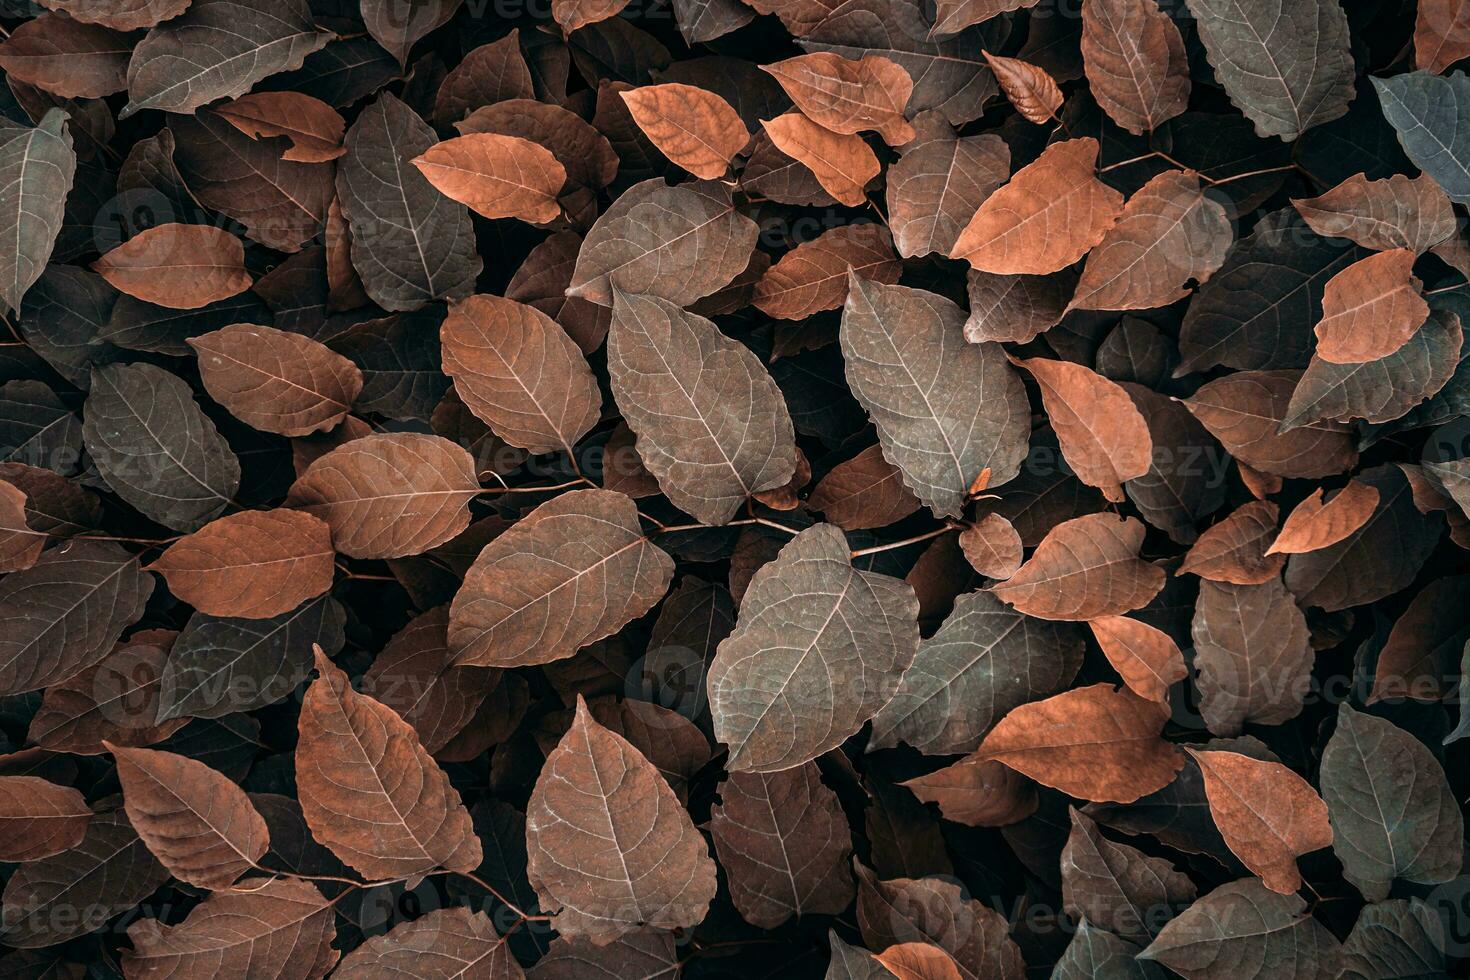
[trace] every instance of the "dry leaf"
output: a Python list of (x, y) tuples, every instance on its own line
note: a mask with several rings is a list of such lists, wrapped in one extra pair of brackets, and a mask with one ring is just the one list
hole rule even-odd
[(1278, 536), (1266, 551), (1266, 555), (1304, 553), (1328, 547), (1341, 541), (1362, 527), (1377, 508), (1379, 493), (1375, 487), (1355, 481), (1351, 481), (1324, 504), (1321, 487), (1305, 499), (1289, 514)]
[(1063, 101), (1063, 96), (1055, 81), (1045, 70), (1023, 60), (993, 55), (986, 50), (984, 57), (1006, 97), (1022, 117), (1033, 123), (1043, 124), (1055, 120)]
[(209, 394), (238, 418), (257, 429), (289, 436), (302, 436), (331, 429), (346, 417), (363, 386), (363, 374), (352, 362), (307, 337), (263, 326), (237, 324), (187, 340), (197, 354), (201, 378)]
[(733, 157), (745, 147), (751, 135), (730, 104), (715, 93), (689, 85), (669, 83), (643, 87), (619, 93), (634, 120), (647, 137), (672, 161), (699, 178), (717, 179), (725, 176)]
[(776, 147), (811, 170), (822, 187), (838, 201), (849, 206), (859, 206), (866, 200), (865, 188), (880, 172), (880, 166), (874, 153), (862, 139), (855, 135), (836, 133), (821, 126), (799, 112), (789, 112), (777, 118), (763, 121), (764, 129)]
[(832, 132), (846, 134), (875, 130), (890, 146), (901, 146), (914, 138), (915, 132), (905, 116), (914, 81), (903, 68), (889, 59), (878, 55), (870, 55), (854, 60), (829, 52), (816, 52), (761, 66), (776, 79), (804, 116)]
[(336, 159), (346, 152), (343, 143), (345, 123), (339, 113), (318, 99), (296, 92), (259, 92), (242, 96), (213, 111), (252, 138), (285, 136), (291, 141), (291, 146), (281, 155), (283, 160), (306, 163), (320, 163)]
[(1037, 547), (1031, 558), (1009, 579), (990, 588), (992, 593), (1024, 614), (1052, 620), (1093, 620), (1103, 616), (1118, 615), (1144, 606), (1160, 591), (1167, 577), (1164, 571), (1138, 558), (1146, 528), (1132, 517), (1119, 519), (1109, 514), (1093, 514), (1056, 524)]
[(549, 223), (562, 214), (557, 198), (566, 181), (566, 171), (549, 150), (526, 139), (492, 133), (474, 133), (438, 143), (410, 161), (438, 191), (486, 218), (517, 218), (537, 224)]
[(239, 240), (225, 231), (209, 226), (172, 223), (159, 225), (141, 232), (95, 261), (92, 267), (117, 289), (141, 300), (175, 309), (196, 309), (233, 296), (251, 287), (252, 280), (244, 265), (244, 250)]
[(1365, 258), (1334, 276), (1326, 285), (1322, 303), (1322, 318), (1315, 327), (1317, 339), (1316, 356), (1335, 363), (1355, 363), (1385, 357), (1402, 347), (1423, 324), (1429, 313), (1429, 307), (1420, 294), (1419, 282), (1410, 272), (1416, 257), (1409, 249), (1395, 249)]
[(1167, 703), (1169, 687), (1187, 677), (1187, 670), (1179, 647), (1168, 634), (1136, 619), (1120, 616), (1105, 616), (1092, 620), (1089, 625), (1102, 651), (1129, 689), (1147, 700)]

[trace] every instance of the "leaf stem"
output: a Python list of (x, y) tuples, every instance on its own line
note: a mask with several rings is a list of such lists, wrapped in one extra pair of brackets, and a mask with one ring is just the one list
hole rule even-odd
[(852, 551), (850, 557), (856, 558), (897, 549), (936, 538), (952, 531), (964, 529), (964, 525), (953, 523), (947, 523), (943, 527), (908, 538), (893, 542)]

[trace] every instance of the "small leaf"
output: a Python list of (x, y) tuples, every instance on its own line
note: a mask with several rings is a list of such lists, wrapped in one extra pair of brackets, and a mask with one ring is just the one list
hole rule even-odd
[(1326, 284), (1322, 305), (1323, 315), (1315, 329), (1317, 339), (1316, 356), (1337, 363), (1352, 363), (1382, 358), (1402, 347), (1424, 322), (1430, 311), (1421, 295), (1418, 281), (1410, 272), (1416, 257), (1409, 249), (1395, 249), (1370, 256), (1343, 270)]
[(850, 531), (892, 524), (917, 511), (922, 505), (904, 485), (901, 471), (883, 457), (881, 446), (873, 445), (835, 467), (819, 481), (806, 502), (810, 508), (823, 514), (828, 521)]
[(690, 85), (670, 83), (643, 87), (619, 93), (633, 118), (644, 134), (672, 161), (699, 178), (716, 179), (725, 176), (732, 160), (747, 144), (751, 135), (733, 108), (717, 94)]
[(1202, 580), (1192, 627), (1201, 700), (1199, 711), (1212, 733), (1229, 736), (1238, 734), (1245, 722), (1276, 726), (1297, 716), (1311, 682), (1310, 674), (1314, 658), (1305, 618), (1278, 577), (1257, 585), (1238, 585)]
[(983, 55), (1006, 97), (1022, 117), (1035, 124), (1044, 124), (1055, 119), (1063, 101), (1063, 96), (1055, 81), (1045, 70), (1023, 60), (992, 55), (986, 50)]
[(148, 302), (174, 309), (197, 309), (236, 295), (250, 288), (252, 281), (244, 266), (244, 249), (239, 239), (225, 231), (209, 226), (172, 223), (159, 225), (141, 232), (95, 261), (92, 267), (120, 291)]
[(1096, 640), (1110, 663), (1133, 692), (1149, 700), (1166, 703), (1170, 687), (1187, 676), (1187, 669), (1178, 646), (1168, 634), (1136, 619), (1119, 616), (1107, 616), (1092, 620), (1089, 624)]
[(81, 843), (94, 813), (77, 790), (55, 784), (39, 777), (8, 775), (0, 777), (0, 857), (7, 862), (29, 862), (70, 851)]
[(215, 113), (252, 138), (286, 136), (293, 145), (282, 154), (282, 160), (305, 163), (321, 163), (336, 159), (344, 154), (343, 140), (345, 123), (339, 113), (319, 100), (298, 92), (260, 92), (245, 95), (215, 109)]
[(833, 133), (799, 112), (788, 112), (774, 119), (763, 121), (765, 132), (777, 148), (810, 169), (824, 190), (840, 203), (850, 206), (859, 206), (866, 201), (866, 186), (879, 175), (881, 168), (871, 148), (857, 135)]
[(289, 436), (302, 436), (331, 429), (346, 417), (363, 386), (363, 374), (352, 362), (307, 337), (263, 326), (238, 324), (188, 339), (187, 343), (197, 352), (201, 378), (209, 394), (238, 418), (257, 429)]
[(1285, 558), (1267, 554), (1268, 543), (1275, 538), (1280, 509), (1271, 501), (1255, 500), (1245, 504), (1203, 533), (1186, 555), (1179, 574), (1189, 573), (1214, 581), (1242, 585), (1257, 585), (1279, 577)]
[(801, 320), (821, 311), (840, 308), (848, 298), (849, 272), (862, 279), (887, 285), (897, 282), (901, 269), (888, 232), (881, 224), (868, 223), (840, 226), (794, 248), (768, 269), (756, 284), (752, 304), (771, 317), (786, 320)]
[(1051, 529), (1030, 558), (1011, 578), (990, 588), (993, 594), (1022, 613), (1050, 620), (1091, 620), (1103, 616), (1118, 615), (1146, 605), (1164, 585), (1166, 572), (1137, 558), (1145, 535), (1144, 525), (1132, 518), (1118, 519), (1112, 514), (1092, 514), (1064, 522)]
[(1336, 544), (1360, 528), (1377, 508), (1379, 493), (1375, 487), (1355, 481), (1351, 481), (1324, 505), (1323, 491), (1320, 487), (1299, 504), (1288, 516), (1279, 534), (1264, 554), (1290, 554), (1310, 552)]
[(551, 152), (538, 144), (519, 137), (490, 133), (472, 133), (435, 144), (410, 161), (439, 192), (487, 218), (517, 218), (536, 224), (550, 223), (562, 213), (557, 198), (566, 181), (566, 171)]

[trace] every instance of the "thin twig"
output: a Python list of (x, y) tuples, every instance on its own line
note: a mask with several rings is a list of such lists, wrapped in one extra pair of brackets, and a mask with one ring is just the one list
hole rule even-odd
[(771, 520), (760, 517), (755, 517), (732, 520), (723, 525), (713, 525), (702, 523), (695, 523), (680, 525), (664, 525), (645, 514), (644, 517), (656, 524), (656, 529), (650, 534), (655, 535), (675, 532), (712, 529), (723, 527), (748, 526), (757, 525), (773, 528), (794, 536), (800, 533), (799, 529), (795, 529)]
[(1280, 166), (1251, 171), (1216, 180), (1208, 181), (1214, 188), (1253, 177), (1277, 173), (1293, 171), (1298, 169), (1294, 163)]
[(951, 531), (962, 530), (964, 526), (955, 524), (946, 524), (944, 527), (902, 540), (852, 551), (851, 558), (855, 558), (894, 550), (933, 539), (941, 536)]
[(498, 495), (524, 493), (540, 493), (566, 489), (585, 485), (596, 488), (596, 484), (584, 476), (580, 476), (574, 480), (558, 484), (542, 486), (510, 487), (503, 484), (503, 488), (489, 488), (482, 492), (487, 494)]

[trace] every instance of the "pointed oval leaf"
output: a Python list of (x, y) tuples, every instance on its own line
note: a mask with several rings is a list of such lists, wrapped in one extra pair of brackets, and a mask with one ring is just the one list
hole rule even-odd
[(1040, 125), (1056, 119), (1064, 98), (1055, 80), (1043, 69), (1020, 59), (997, 56), (985, 51), (983, 54), (1002, 91), (1021, 116), (1031, 122)]
[(1022, 613), (1049, 620), (1092, 620), (1101, 616), (1118, 615), (1146, 605), (1163, 587), (1167, 573), (1137, 557), (1146, 532), (1139, 520), (1106, 514), (1091, 514), (1064, 522), (1051, 529), (1026, 563), (1006, 581), (991, 587), (993, 594)]
[(242, 96), (216, 109), (215, 113), (252, 138), (286, 136), (293, 145), (282, 154), (282, 160), (305, 163), (322, 163), (339, 158), (346, 151), (342, 144), (346, 124), (340, 114), (325, 103), (304, 93), (284, 91), (252, 93)]
[(535, 453), (568, 451), (600, 420), (601, 398), (597, 382), (577, 346), (559, 325), (534, 307), (493, 295), (475, 295), (452, 305), (440, 331), (444, 372), (455, 379), (456, 390), (468, 408), (506, 442)]
[(1461, 72), (1442, 76), (1423, 71), (1416, 71), (1385, 78), (1372, 78), (1384, 116), (1393, 127), (1404, 150), (1411, 161), (1434, 180), (1455, 203), (1470, 204), (1470, 133), (1463, 124), (1464, 116), (1470, 112), (1470, 77)]
[(1302, 374), (1296, 370), (1243, 371), (1212, 381), (1198, 389), (1184, 405), (1237, 460), (1265, 473), (1291, 478), (1318, 478), (1344, 472), (1356, 463), (1358, 455), (1352, 433), (1346, 425), (1333, 422), (1315, 422), (1280, 433), (1280, 422), (1287, 417), (1291, 396)]
[(883, 457), (881, 446), (873, 445), (835, 467), (819, 481), (806, 502), (810, 508), (823, 514), (828, 521), (850, 531), (892, 524), (917, 511), (922, 505), (904, 485), (901, 471)]
[(124, 745), (147, 745), (165, 739), (185, 724), (186, 718), (155, 725), (159, 697), (160, 679), (168, 650), (178, 634), (168, 630), (142, 630), (119, 642), (101, 663), (47, 689), (27, 731), (28, 741), (53, 751), (92, 755), (104, 753), (103, 739)]
[(850, 206), (860, 206), (866, 199), (866, 186), (879, 175), (881, 168), (871, 148), (857, 135), (835, 133), (819, 125), (799, 112), (788, 112), (774, 119), (762, 121), (765, 131), (777, 149), (806, 166), (815, 176), (822, 188), (840, 203)]
[(1409, 249), (1395, 249), (1369, 256), (1339, 272), (1326, 285), (1322, 303), (1322, 318), (1315, 327), (1317, 339), (1316, 356), (1335, 363), (1354, 363), (1385, 357), (1403, 346), (1428, 317), (1429, 307), (1420, 294), (1419, 281), (1410, 273), (1417, 256)]
[(175, 17), (186, 10), (192, 0), (109, 0), (105, 3), (99, 3), (95, 0), (46, 0), (40, 5), (49, 9), (64, 12), (77, 21), (105, 26), (118, 31), (131, 31), (152, 26)]
[(906, 486), (938, 515), (957, 517), (977, 475), (989, 468), (992, 485), (1001, 486), (1015, 477), (1025, 454), (1029, 428), (1029, 408), (1022, 383), (998, 345), (970, 345), (963, 336), (964, 313), (951, 302), (935, 294), (913, 288), (869, 282), (853, 276), (841, 323), (841, 341), (848, 384), (874, 420), (885, 457), (902, 470)]
[(1152, 0), (1088, 0), (1082, 7), (1082, 52), (1086, 76), (1099, 106), (1119, 125), (1138, 136), (1155, 129), (1187, 108), (1191, 85), (1187, 53), (1180, 31), (1172, 19)]
[(1075, 809), (1070, 809), (1071, 830), (1061, 857), (1061, 873), (1064, 908), (1071, 914), (1108, 930), (1131, 942), (1147, 944), (1172, 917), (1195, 899), (1195, 884), (1161, 858), (1149, 856), (1131, 846), (1115, 843), (1103, 836), (1095, 821)]
[(236, 295), (250, 288), (252, 281), (244, 266), (244, 250), (240, 240), (226, 231), (211, 226), (171, 223), (148, 228), (107, 253), (93, 263), (92, 267), (117, 289), (135, 298), (173, 309), (197, 309)]
[(810, 527), (784, 546), (775, 561), (758, 569), (745, 593), (734, 633), (720, 644), (707, 678), (716, 738), (730, 747), (729, 769), (738, 772), (776, 772), (813, 759), (850, 737), (891, 698), (918, 647), (918, 604), (911, 587), (899, 580), (853, 568), (843, 533), (832, 524)]
[(768, 315), (782, 320), (802, 320), (820, 311), (840, 308), (846, 300), (850, 272), (862, 279), (887, 284), (898, 282), (901, 265), (894, 253), (890, 234), (881, 224), (868, 223), (840, 226), (794, 248), (768, 269), (756, 284), (752, 304)]
[(71, 850), (81, 843), (93, 813), (80, 792), (35, 776), (8, 775), (0, 777), (0, 860), (16, 863), (34, 861)]
[(0, 184), (10, 189), (0, 203), (0, 235), (8, 244), (0, 254), (0, 301), (12, 312), (19, 312), (25, 293), (41, 276), (63, 226), (66, 198), (71, 189), (77, 163), (65, 112), (51, 108), (36, 127), (0, 126)]
[(566, 170), (548, 149), (523, 138), (495, 133), (471, 133), (437, 143), (410, 161), (439, 192), (486, 218), (516, 218), (537, 224), (550, 223), (562, 213), (557, 197), (566, 182)]
[(1225, 736), (1237, 735), (1246, 722), (1275, 726), (1297, 716), (1309, 687), (1314, 656), (1305, 618), (1278, 577), (1257, 585), (1238, 585), (1202, 580), (1192, 627), (1201, 700), (1199, 711), (1211, 732)]
[(225, 889), (233, 885), (240, 875), (258, 864), (270, 846), (266, 823), (240, 787), (203, 763), (173, 753), (141, 748), (129, 748), (103, 743), (116, 760), (127, 815), (143, 841), (173, 876), (202, 888)]
[(1038, 798), (1034, 784), (1013, 770), (995, 761), (982, 761), (967, 757), (947, 767), (902, 783), (921, 800), (936, 803), (944, 819), (974, 827), (1000, 827), (1023, 820), (1038, 810)]
[(453, 538), (469, 525), (469, 502), (481, 492), (471, 454), (445, 438), (414, 433), (373, 434), (349, 442), (318, 458), (292, 486), (286, 503), (318, 517), (331, 527), (334, 546), (345, 555), (362, 558), (388, 558), (420, 554)]
[(1105, 616), (1090, 621), (1089, 626), (1102, 651), (1127, 686), (1142, 698), (1163, 703), (1167, 701), (1170, 687), (1188, 675), (1182, 654), (1174, 640), (1165, 632), (1136, 619), (1120, 616)]
[(302, 704), (295, 757), (297, 785), (304, 816), (315, 838), (369, 880), (421, 874), (436, 868), (471, 872), (483, 858), (468, 813), (447, 776), (424, 750), (412, 728), (390, 709), (352, 688), (346, 675), (317, 648), (316, 665), (320, 677), (308, 687)]
[(704, 840), (658, 771), (625, 739), (596, 723), (579, 695), (573, 725), (548, 756), (532, 792), (527, 811), (528, 876), (543, 908), (553, 909), (553, 926), (567, 939), (583, 937), (603, 945), (639, 928), (669, 929), (694, 927), (703, 919), (716, 890), (716, 869)]
[(889, 59), (875, 54), (852, 60), (831, 52), (818, 52), (790, 58), (760, 67), (779, 82), (786, 93), (807, 118), (835, 133), (854, 134), (864, 131), (877, 131), (890, 146), (900, 146), (912, 140), (916, 133), (905, 117), (907, 104), (913, 89), (913, 80), (903, 68)]
[(565, 493), (544, 504), (488, 544), (475, 559), (450, 607), (449, 644), (460, 664), (507, 667), (546, 663), (573, 656), (581, 647), (608, 636), (645, 613), (664, 596), (673, 575), (673, 560), (642, 533), (635, 504), (623, 494), (604, 490), (582, 490)]
[(525, 975), (492, 921), (485, 913), (463, 908), (434, 909), (419, 918), (394, 926), (387, 934), (372, 937), (345, 956), (333, 976), (342, 980), (382, 980), (410, 976), (420, 980), (457, 980), (461, 978), (482, 978), (486, 980), (523, 980)]
[(1378, 488), (1353, 480), (1324, 504), (1322, 487), (1316, 490), (1296, 507), (1287, 518), (1280, 533), (1267, 551), (1266, 555), (1305, 553), (1336, 544), (1360, 528), (1376, 510), (1379, 498)]
[(731, 105), (714, 92), (681, 83), (667, 83), (638, 88), (619, 93), (635, 122), (660, 151), (674, 163), (698, 177), (713, 180), (725, 176), (733, 158), (745, 147), (751, 135)]
[(363, 386), (363, 374), (352, 362), (308, 337), (264, 326), (239, 324), (188, 339), (187, 343), (197, 352), (201, 378), (209, 395), (253, 428), (288, 436), (302, 436), (331, 429), (346, 417)]
[(783, 395), (756, 356), (744, 346), (724, 336), (712, 322), (655, 296), (631, 295), (614, 290), (613, 320), (607, 343), (608, 366), (613, 394), (637, 440), (638, 455), (674, 504), (705, 523), (722, 524), (731, 519), (750, 496), (785, 485), (795, 470), (794, 431)]
[(1160, 736), (1168, 715), (1167, 707), (1138, 697), (1126, 688), (1114, 689), (1110, 684), (1095, 684), (1014, 708), (986, 737), (973, 757), (980, 760), (995, 760), (1043, 784), (1080, 799), (1130, 803), (1171, 783), (1184, 764), (1184, 756)]
[(967, 223), (986, 198), (1010, 179), (1010, 149), (998, 135), (992, 133), (958, 139), (930, 139), (904, 153), (900, 159), (889, 167), (886, 177), (887, 217), (900, 255), (913, 257), (935, 252), (948, 256)]
[(132, 50), (132, 40), (106, 27), (84, 23), (62, 14), (44, 14), (13, 29), (9, 37), (0, 47), (0, 65), (10, 77), (66, 98), (102, 98), (126, 88), (128, 60)]
[(1292, 204), (1311, 228), (1319, 234), (1350, 239), (1363, 247), (1377, 251), (1408, 249), (1419, 255), (1454, 235), (1455, 219), (1449, 199), (1429, 175), (1412, 178), (1396, 174), (1386, 179), (1371, 180), (1359, 172), (1319, 197), (1293, 200)]

